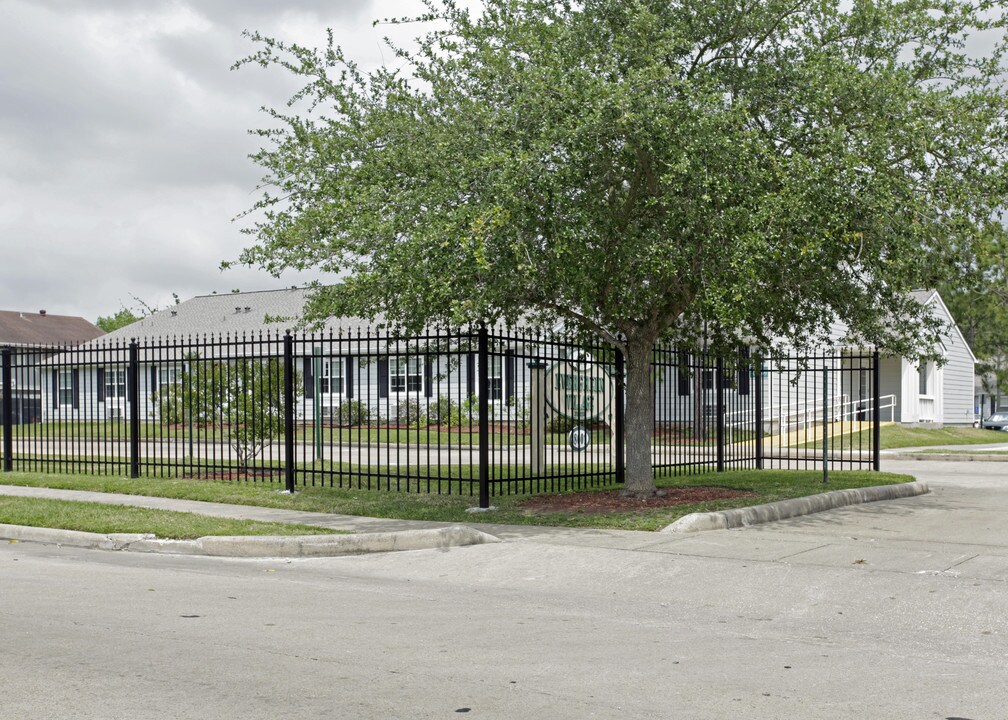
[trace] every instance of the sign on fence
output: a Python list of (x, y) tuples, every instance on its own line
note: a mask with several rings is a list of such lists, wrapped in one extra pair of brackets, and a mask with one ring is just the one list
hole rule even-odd
[(555, 364), (547, 371), (546, 382), (546, 401), (552, 411), (558, 414), (578, 420), (606, 420), (614, 393), (614, 381), (611, 375), (600, 365), (585, 362), (562, 361)]

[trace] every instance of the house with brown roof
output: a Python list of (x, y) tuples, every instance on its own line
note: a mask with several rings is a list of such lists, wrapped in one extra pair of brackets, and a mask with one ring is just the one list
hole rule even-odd
[[(34, 422), (41, 419), (42, 382), (39, 363), (46, 358), (71, 346), (75, 346), (104, 335), (104, 331), (82, 317), (51, 314), (44, 310), (36, 312), (0, 311), (0, 348), (10, 351), (12, 367), (17, 369), (13, 372), (11, 387), (12, 406), (15, 424)], [(75, 383), (76, 371), (68, 371), (62, 381), (69, 389)]]

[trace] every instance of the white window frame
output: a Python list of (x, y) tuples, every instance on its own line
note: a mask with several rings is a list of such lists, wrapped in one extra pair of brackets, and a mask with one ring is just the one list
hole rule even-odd
[(122, 368), (114, 367), (105, 369), (105, 379), (104, 396), (106, 402), (125, 400), (128, 392), (127, 385), (127, 368)]
[[(323, 395), (343, 395), (345, 386), (345, 374), (344, 359), (341, 357), (322, 357), (319, 363), (319, 392)], [(335, 374), (332, 370), (336, 370)]]
[(172, 386), (178, 386), (182, 385), (184, 370), (181, 365), (167, 365), (158, 368), (158, 387), (155, 389), (159, 392), (164, 392)]
[(424, 367), (423, 356), (391, 356), (389, 360), (389, 394), (422, 394), (424, 390)]
[(918, 367), (918, 392), (919, 396), (929, 398), (934, 397), (935, 383), (936, 382), (934, 369), (936, 365), (932, 362), (928, 361), (921, 363)]
[(57, 377), (57, 388), (58, 404), (61, 406), (72, 406), (74, 403), (73, 380), (73, 369), (59, 369)]
[(488, 371), (488, 399), (491, 401), (499, 401), (503, 400), (504, 356), (494, 354), (489, 356)]

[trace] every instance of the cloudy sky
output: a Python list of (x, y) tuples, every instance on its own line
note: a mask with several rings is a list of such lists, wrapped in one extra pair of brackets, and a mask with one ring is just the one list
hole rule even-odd
[(293, 77), (252, 67), (231, 71), (232, 63), (256, 49), (241, 33), (244, 29), (320, 47), (330, 26), (338, 43), (366, 69), (394, 59), (381, 40), (386, 33), (403, 43), (417, 28), (372, 27), (373, 19), (414, 14), (423, 8), (418, 0), (0, 0), (0, 278), (0, 310), (46, 311), (95, 319), (127, 307), (165, 307), (176, 292), (182, 299), (215, 291), (267, 289), (299, 284), (315, 277), (287, 275), (279, 280), (247, 268), (219, 271), (220, 261), (234, 258), (249, 241), (234, 218), (254, 203), (260, 172), (247, 156), (259, 146), (247, 130), (270, 124), (259, 107), (282, 105), (296, 87)]
[(183, 299), (215, 291), (268, 289), (301, 283), (311, 277), (285, 276), (278, 280), (259, 270), (219, 270), (220, 261), (233, 258), (248, 241), (235, 217), (254, 203), (260, 172), (247, 156), (259, 146), (247, 130), (269, 124), (260, 106), (283, 104), (295, 87), (292, 77), (251, 67), (231, 72), (230, 65), (256, 48), (241, 35), (245, 29), (321, 47), (327, 26), (350, 55), (370, 68), (392, 57), (380, 40), (391, 28), (371, 26), (374, 19), (409, 14), (422, 7), (419, 0), (57, 0), (0, 0), (0, 215), (0, 309), (79, 315), (91, 320), (140, 303), (162, 307), (172, 302), (173, 291)]

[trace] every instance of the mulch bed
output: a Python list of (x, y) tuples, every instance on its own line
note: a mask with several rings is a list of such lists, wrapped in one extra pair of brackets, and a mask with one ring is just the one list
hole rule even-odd
[(522, 502), (520, 508), (536, 512), (571, 512), (592, 513), (631, 512), (724, 499), (755, 497), (756, 493), (740, 491), (719, 487), (686, 487), (682, 488), (664, 488), (665, 494), (645, 499), (620, 496), (620, 491), (593, 491), (556, 495), (545, 495)]

